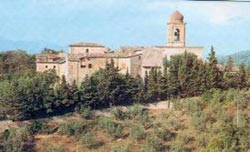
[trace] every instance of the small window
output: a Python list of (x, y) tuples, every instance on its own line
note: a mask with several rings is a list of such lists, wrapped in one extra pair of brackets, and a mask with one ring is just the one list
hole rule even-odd
[(177, 41), (175, 42), (180, 41), (180, 30), (178, 28), (174, 30), (174, 41)]
[(53, 66), (54, 70), (56, 67), (57, 66)]
[(46, 68), (48, 68), (47, 64), (45, 67)]
[(89, 53), (89, 49), (86, 49), (86, 53)]
[(86, 68), (86, 65), (81, 65), (81, 68)]
[(141, 56), (139, 56), (138, 59), (141, 60)]
[(88, 64), (88, 68), (92, 68), (92, 64)]

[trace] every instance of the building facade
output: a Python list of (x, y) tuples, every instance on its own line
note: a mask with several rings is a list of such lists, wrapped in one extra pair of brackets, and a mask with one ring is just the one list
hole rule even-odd
[(115, 65), (119, 67), (121, 73), (124, 74), (128, 73), (133, 76), (137, 76), (138, 75), (144, 78), (145, 72), (150, 70), (152, 68), (157, 68), (163, 71), (164, 63), (165, 58), (170, 59), (172, 56), (183, 53), (186, 51), (195, 54), (198, 58), (202, 58), (203, 47), (195, 46), (186, 46), (186, 24), (183, 16), (179, 11), (175, 11), (170, 17), (167, 26), (167, 44), (162, 46), (127, 46), (121, 47), (117, 50), (112, 51), (108, 48), (100, 44), (96, 43), (82, 42), (76, 43), (69, 45), (69, 53), (57, 53), (59, 54), (50, 53), (40, 54), (36, 56), (36, 67), (38, 72), (42, 72), (47, 70), (54, 69), (60, 78), (63, 74), (67, 81), (72, 83), (74, 80), (79, 84), (87, 75), (91, 76), (90, 75), (102, 68), (105, 68), (106, 63), (113, 59), (115, 63)]

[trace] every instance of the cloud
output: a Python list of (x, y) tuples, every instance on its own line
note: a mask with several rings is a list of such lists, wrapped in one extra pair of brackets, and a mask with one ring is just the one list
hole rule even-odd
[(219, 2), (202, 2), (180, 1), (165, 1), (161, 0), (151, 1), (147, 0), (147, 4), (146, 5), (147, 9), (156, 11), (162, 9), (166, 9), (168, 8), (172, 10), (176, 10), (177, 9), (184, 12), (186, 14), (191, 14), (193, 17), (200, 18), (200, 20), (207, 21), (212, 24), (221, 25), (230, 24), (245, 21), (249, 21), (250, 19), (249, 15), (247, 14), (250, 14), (250, 5), (247, 3), (241, 3)]

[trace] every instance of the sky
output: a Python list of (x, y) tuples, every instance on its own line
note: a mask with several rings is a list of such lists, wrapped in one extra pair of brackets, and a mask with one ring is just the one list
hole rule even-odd
[[(81, 41), (94, 42), (100, 43), (115, 50), (121, 46), (141, 46), (166, 45), (167, 39), (167, 33), (166, 28), (169, 17), (175, 10), (179, 10), (184, 16), (184, 19), (187, 24), (186, 44), (190, 46), (204, 46), (205, 54), (209, 51), (210, 47), (214, 46), (218, 55), (224, 55), (245, 50), (250, 50), (250, 3), (245, 2), (241, 3), (237, 2), (201, 2), (174, 0), (10, 0), (0, 0), (0, 39), (21, 42), (39, 43), (44, 45), (44, 47), (51, 47), (58, 46), (65, 50), (69, 44)], [(41, 50), (27, 50), (31, 53), (36, 53)]]

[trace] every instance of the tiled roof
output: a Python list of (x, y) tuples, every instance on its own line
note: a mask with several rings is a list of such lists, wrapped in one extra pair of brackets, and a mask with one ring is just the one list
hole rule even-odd
[(71, 61), (78, 61), (82, 58), (125, 58), (135, 56), (142, 55), (140, 54), (130, 54), (132, 55), (121, 53), (123, 52), (109, 52), (111, 53), (100, 54), (102, 53), (88, 54), (89, 55), (83, 54), (68, 54), (68, 60)]
[(104, 47), (106, 46), (97, 43), (91, 42), (79, 42), (75, 43), (68, 45), (71, 47)]

